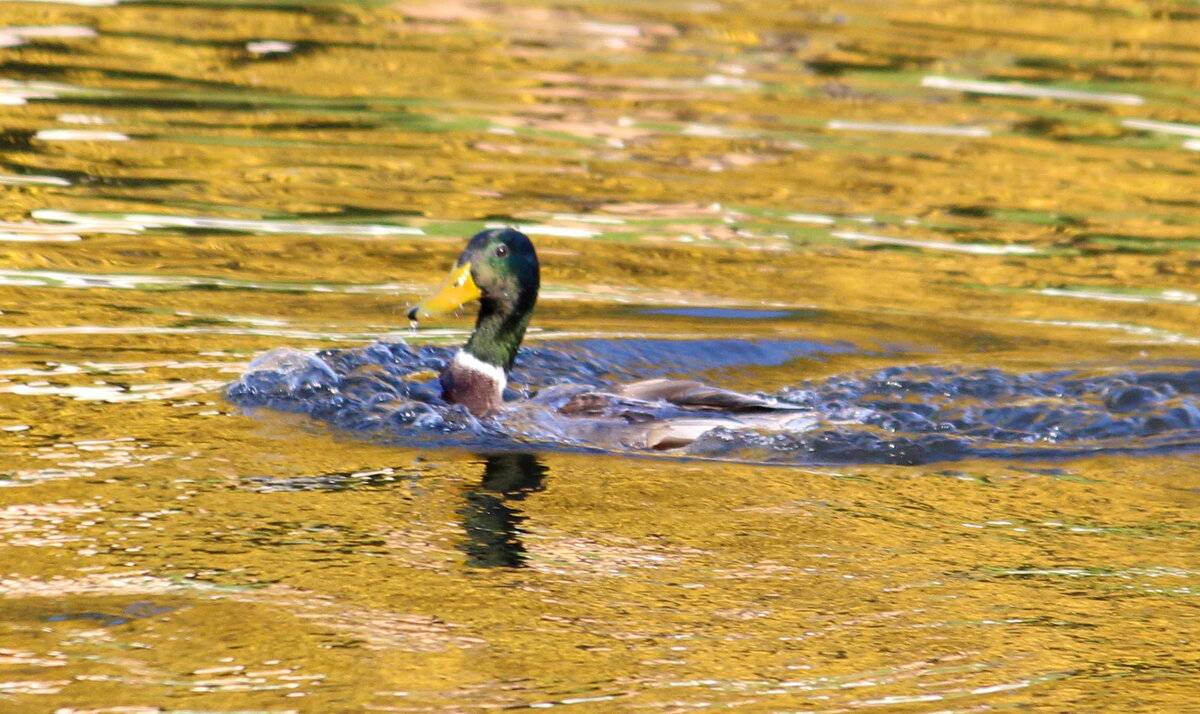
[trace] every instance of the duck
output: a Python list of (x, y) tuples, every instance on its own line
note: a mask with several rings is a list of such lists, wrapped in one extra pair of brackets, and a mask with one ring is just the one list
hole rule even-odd
[[(414, 329), (419, 323), (478, 301), (478, 309), (474, 329), (438, 376), (444, 401), (463, 406), (476, 418), (492, 418), (508, 406), (503, 396), (521, 345), (531, 321), (540, 288), (540, 264), (532, 240), (514, 227), (480, 231), (468, 241), (441, 288), (406, 313)], [(665, 450), (682, 448), (716, 427), (743, 428), (772, 431), (805, 428), (815, 421), (808, 408), (770, 398), (711, 386), (697, 380), (655, 378), (600, 390), (588, 385), (554, 385), (537, 395), (540, 404), (553, 406), (558, 414), (576, 420), (574, 434), (586, 433), (590, 439), (600, 433), (617, 434), (616, 440), (624, 446)]]

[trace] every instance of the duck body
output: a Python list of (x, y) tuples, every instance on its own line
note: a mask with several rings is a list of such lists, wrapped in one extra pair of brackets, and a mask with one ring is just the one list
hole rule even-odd
[[(439, 375), (443, 397), (448, 403), (464, 405), (475, 417), (493, 417), (502, 407), (508, 377), (531, 318), (540, 286), (540, 269), (534, 245), (526, 235), (513, 229), (492, 229), (475, 234), (459, 257), (445, 285), (437, 293), (411, 309), (407, 315), (414, 322), (455, 308), (476, 299), (480, 305), (474, 332)], [(701, 434), (720, 426), (736, 428), (772, 428), (784, 424), (795, 426), (802, 407), (768, 398), (713, 387), (694, 380), (652, 379), (602, 390), (580, 385), (561, 385), (544, 390), (536, 401), (573, 421), (573, 430), (596, 435), (602, 431), (615, 437), (623, 445), (636, 448), (671, 449), (689, 444)]]
[[(810, 409), (776, 400), (714, 387), (694, 380), (652, 379), (617, 386), (606, 391), (583, 385), (555, 385), (542, 390), (533, 400), (560, 417), (556, 422), (562, 439), (634, 449), (670, 450), (687, 446), (704, 434), (717, 428), (746, 429), (768, 432), (805, 430), (816, 421)], [(551, 426), (542, 421), (541, 427)]]
[(464, 349), (460, 349), (439, 376), (443, 398), (448, 402), (465, 406), (475, 416), (491, 416), (503, 405), (503, 392), (508, 383), (506, 370), (481, 360)]

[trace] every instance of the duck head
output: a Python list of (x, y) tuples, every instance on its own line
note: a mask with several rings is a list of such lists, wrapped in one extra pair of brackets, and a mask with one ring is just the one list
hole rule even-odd
[(435, 294), (411, 309), (408, 314), (409, 320), (418, 321), (458, 308), (471, 301), (478, 300), (479, 310), (475, 328), (463, 350), (469, 356), (487, 365), (503, 370), (502, 374), (510, 371), (532, 315), (540, 285), (540, 269), (534, 245), (525, 234), (513, 229), (493, 229), (478, 233), (470, 241), (458, 259), (445, 285)]

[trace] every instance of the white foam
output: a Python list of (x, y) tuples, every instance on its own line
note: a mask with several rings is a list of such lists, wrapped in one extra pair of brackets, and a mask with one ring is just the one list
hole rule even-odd
[(1122, 127), (1139, 130), (1193, 137), (1200, 137), (1200, 126), (1196, 125), (1140, 119), (1124, 119), (1120, 123)]
[(141, 231), (148, 228), (181, 227), (278, 234), (365, 236), (424, 235), (424, 230), (415, 227), (373, 224), (328, 224), (281, 220), (276, 221), (220, 218), (215, 217), (144, 214), (126, 214), (113, 218), (98, 218), (70, 212), (48, 209), (39, 209), (32, 212), (32, 217), (42, 220), (85, 224), (95, 226), (105, 225), (128, 230)]
[(295, 44), (286, 41), (268, 40), (247, 42), (246, 49), (251, 52), (258, 54), (275, 54), (291, 52), (295, 48)]
[(33, 234), (13, 233), (0, 231), (0, 241), (7, 242), (76, 242), (82, 240), (81, 236), (73, 234)]
[(1118, 302), (1153, 303), (1167, 302), (1172, 303), (1188, 303), (1195, 302), (1200, 298), (1195, 294), (1177, 290), (1164, 290), (1157, 293), (1141, 295), (1116, 293), (1093, 289), (1078, 289), (1044, 288), (1037, 291), (1041, 295), (1056, 297), (1066, 297)]
[(984, 255), (1008, 255), (1019, 254), (1024, 255), (1039, 254), (1040, 250), (1032, 246), (1018, 245), (963, 243), (953, 243), (940, 241), (909, 239), (845, 231), (834, 231), (830, 235), (845, 240), (896, 245), (936, 250)]
[(924, 87), (962, 91), (970, 93), (1031, 98), (1045, 98), (1072, 101), (1095, 102), (1128, 105), (1141, 105), (1145, 101), (1141, 96), (1132, 94), (1094, 92), (1044, 87), (1013, 82), (1007, 83), (957, 79), (941, 76), (925, 76), (920, 83)]
[(36, 286), (73, 289), (148, 289), (162, 286), (180, 288), (199, 286), (215, 286), (249, 290), (283, 290), (338, 294), (387, 294), (419, 292), (420, 286), (395, 283), (365, 284), (342, 284), (262, 282), (185, 275), (113, 274), (0, 268), (0, 285), (21, 286)]
[(818, 214), (788, 214), (785, 218), (790, 221), (800, 223), (827, 225), (835, 224), (836, 220), (830, 216)]
[(37, 2), (72, 5), (90, 7), (106, 7), (118, 5), (119, 0), (23, 0), (29, 2)]
[[(0, 185), (31, 185), (54, 186), (69, 186), (72, 184), (67, 180), (59, 177), (51, 176), (27, 175), (0, 175)], [(3, 97), (0, 97), (0, 104), (3, 104)]]
[(34, 138), (46, 141), (126, 141), (131, 140), (129, 136), (120, 132), (91, 130), (65, 129), (45, 129), (37, 131)]
[(829, 120), (826, 125), (827, 129), (835, 130), (917, 134), (940, 136), (957, 136), (979, 138), (991, 137), (991, 130), (981, 127), (964, 127), (919, 125), (896, 123), (882, 123), (836, 120)]

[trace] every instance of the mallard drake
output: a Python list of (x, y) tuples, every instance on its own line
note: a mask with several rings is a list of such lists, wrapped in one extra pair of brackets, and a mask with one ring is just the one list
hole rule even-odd
[[(444, 400), (465, 406), (475, 417), (490, 417), (503, 407), (508, 377), (529, 324), (540, 287), (540, 266), (533, 243), (524, 233), (511, 228), (484, 230), (473, 237), (457, 260), (444, 286), (435, 294), (412, 308), (407, 315), (414, 323), (457, 308), (476, 299), (480, 305), (475, 327), (466, 344), (458, 350), (439, 376)], [(621, 441), (627, 445), (663, 449), (682, 447), (716, 426), (772, 428), (783, 422), (795, 422), (802, 407), (772, 399), (714, 387), (692, 380), (650, 379), (599, 392), (585, 385), (550, 388), (539, 396), (541, 402), (553, 404), (561, 414), (611, 421), (635, 427), (636, 438), (629, 438), (629, 428)], [(667, 406), (674, 408), (668, 418), (656, 407)]]
[(408, 318), (415, 323), (424, 318), (455, 309), (473, 300), (479, 300), (479, 310), (474, 330), (464, 347), (457, 352), (439, 377), (446, 402), (464, 405), (475, 416), (491, 416), (501, 406), (508, 376), (530, 321), (540, 287), (540, 267), (533, 244), (525, 234), (510, 228), (482, 231), (473, 237), (458, 259), (445, 285), (434, 295), (408, 311)]

